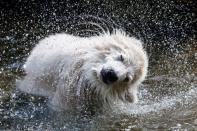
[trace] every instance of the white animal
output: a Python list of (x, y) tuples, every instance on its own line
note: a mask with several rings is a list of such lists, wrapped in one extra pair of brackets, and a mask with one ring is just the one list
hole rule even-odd
[(47, 97), (50, 99), (50, 103), (58, 109), (65, 110), (71, 108), (77, 108), (79, 105), (83, 107), (90, 106), (98, 106), (113, 105), (113, 103), (118, 101), (129, 102), (137, 102), (137, 89), (139, 84), (144, 80), (147, 73), (148, 59), (140, 41), (133, 37), (127, 35), (122, 31), (116, 30), (112, 33), (105, 33), (98, 36), (86, 37), (80, 37), (67, 34), (64, 33), (52, 35), (40, 41), (32, 51), (25, 64), (26, 77), (20, 82), (19, 89), (25, 92), (33, 94)]

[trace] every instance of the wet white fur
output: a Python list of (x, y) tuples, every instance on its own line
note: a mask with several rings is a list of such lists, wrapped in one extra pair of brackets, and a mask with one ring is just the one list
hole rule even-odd
[[(148, 60), (145, 52), (140, 41), (135, 38), (127, 36), (124, 32), (115, 30), (113, 34), (106, 33), (99, 36), (88, 37), (79, 37), (63, 33), (59, 34), (52, 35), (40, 41), (32, 51), (26, 62), (24, 66), (26, 74), (25, 78), (20, 82), (19, 89), (25, 92), (37, 95), (45, 96), (51, 99), (51, 103), (56, 106), (64, 109), (68, 108), (69, 104), (69, 99), (77, 102), (82, 94), (81, 90), (87, 87), (81, 87), (84, 79), (91, 83), (91, 87), (96, 87), (96, 91), (103, 100), (112, 103), (120, 98), (125, 102), (125, 94), (128, 93), (132, 99), (132, 103), (137, 101), (137, 88), (139, 84), (143, 81), (145, 77), (147, 72)], [(103, 83), (100, 76), (100, 72), (102, 68), (114, 69), (117, 74), (119, 78), (116, 84), (109, 85)], [(122, 88), (123, 85), (121, 83), (125, 77), (129, 73), (130, 80), (133, 83), (127, 84), (128, 88)], [(120, 46), (125, 44), (125, 45), (129, 46), (121, 51), (109, 46), (113, 45)], [(132, 80), (137, 70), (139, 70), (141, 68), (142, 72), (139, 76), (139, 78), (133, 82)], [(118, 60), (118, 57), (122, 54), (126, 62), (126, 64)], [(98, 50), (103, 50), (104, 58), (99, 58), (98, 53), (103, 53)], [(79, 74), (80, 75), (79, 82), (78, 80), (79, 85), (74, 84)], [(106, 47), (110, 48), (106, 54), (104, 49), (102, 49)], [(114, 88), (121, 88), (117, 90), (118, 91), (113, 92)], [(121, 94), (118, 94), (120, 89)], [(74, 89), (74, 92), (70, 91)], [(138, 65), (141, 63), (143, 65)], [(114, 87), (118, 85), (119, 87)]]

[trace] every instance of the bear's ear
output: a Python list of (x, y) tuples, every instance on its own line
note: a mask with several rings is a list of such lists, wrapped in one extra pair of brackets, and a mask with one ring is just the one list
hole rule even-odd
[(133, 95), (131, 93), (130, 94), (128, 90), (125, 95), (125, 100), (131, 103), (133, 103)]
[(136, 45), (140, 47), (141, 48), (143, 48), (143, 42), (142, 41), (137, 39), (134, 37), (130, 38), (133, 39), (131, 41)]
[(140, 40), (134, 37), (130, 37), (126, 36), (128, 37), (123, 37), (123, 39), (122, 40), (129, 44), (139, 46), (137, 47), (143, 48), (143, 42)]
[(130, 103), (137, 103), (137, 95), (134, 93), (133, 93), (128, 90), (125, 94), (125, 100), (129, 102)]

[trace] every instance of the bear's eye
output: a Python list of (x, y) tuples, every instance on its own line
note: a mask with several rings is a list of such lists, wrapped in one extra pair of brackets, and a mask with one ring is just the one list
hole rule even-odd
[(119, 61), (124, 62), (124, 58), (123, 55), (120, 55), (118, 59)]

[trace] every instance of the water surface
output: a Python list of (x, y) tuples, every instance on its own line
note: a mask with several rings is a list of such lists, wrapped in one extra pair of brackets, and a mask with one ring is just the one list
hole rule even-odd
[[(46, 129), (51, 130), (143, 130), (197, 130), (197, 124), (197, 57), (196, 22), (195, 3), (192, 1), (185, 2), (176, 0), (172, 1), (142, 1), (134, 2), (128, 1), (115, 3), (115, 2), (108, 0), (104, 2), (93, 1), (97, 4), (86, 1), (79, 3), (73, 3), (69, 1), (57, 3), (56, 1), (50, 2), (25, 1), (16, 3), (0, 2), (3, 6), (1, 10), (0, 25), (0, 121), (0, 130), (17, 130), (42, 130)], [(23, 78), (25, 74), (22, 67), (31, 50), (39, 40), (50, 34), (58, 32), (67, 32), (75, 35), (86, 36), (96, 35), (96, 32), (86, 30), (91, 29), (101, 31), (98, 27), (94, 27), (87, 25), (88, 21), (98, 23), (104, 28), (108, 27), (110, 31), (114, 28), (121, 28), (125, 30), (130, 34), (142, 40), (149, 56), (149, 72), (147, 78), (140, 87), (139, 94), (139, 103), (124, 106), (120, 105), (121, 109), (115, 108), (112, 113), (103, 115), (101, 114), (95, 116), (73, 112), (55, 112), (48, 107), (47, 99), (40, 97), (25, 94), (15, 89), (15, 83), (18, 78)], [(104, 18), (99, 20), (98, 17)]]

